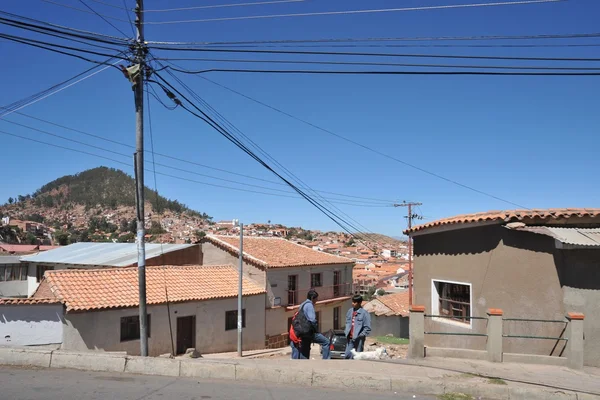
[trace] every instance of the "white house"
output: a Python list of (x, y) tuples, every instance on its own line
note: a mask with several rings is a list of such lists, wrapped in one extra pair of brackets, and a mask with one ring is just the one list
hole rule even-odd
[[(140, 355), (139, 309), (137, 267), (47, 271), (32, 299), (0, 299), (0, 332), (4, 338), (3, 345), (23, 345), (60, 344), (61, 349), (79, 351), (124, 351), (132, 355)], [(237, 311), (238, 273), (232, 265), (197, 266), (151, 266), (146, 268), (149, 339), (149, 355), (154, 356), (169, 353), (174, 349), (176, 354), (184, 353), (188, 348), (195, 348), (202, 353), (235, 351), (237, 347)], [(265, 326), (265, 289), (251, 280), (243, 279), (243, 349), (248, 350), (264, 348)]]

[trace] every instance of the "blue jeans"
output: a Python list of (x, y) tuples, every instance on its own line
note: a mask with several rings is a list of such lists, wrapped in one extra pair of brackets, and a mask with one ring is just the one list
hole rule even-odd
[(294, 359), (307, 359), (301, 352), (300, 345), (296, 345), (294, 342), (290, 342), (291, 350), (292, 348), (292, 353), (291, 358)]
[(313, 342), (321, 345), (322, 360), (323, 359), (330, 359), (330, 340), (322, 334), (320, 333), (315, 333), (315, 334), (313, 338)]
[(364, 337), (360, 337), (353, 339), (348, 339), (345, 352), (345, 359), (353, 359), (353, 356), (350, 350), (355, 349), (357, 353), (358, 352), (362, 352), (364, 349), (364, 343), (366, 338), (363, 336)]

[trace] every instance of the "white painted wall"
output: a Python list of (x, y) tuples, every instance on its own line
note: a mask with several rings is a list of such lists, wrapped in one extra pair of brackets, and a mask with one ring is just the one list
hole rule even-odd
[(27, 280), (17, 280), (11, 281), (0, 282), (0, 297), (26, 297), (28, 293), (28, 284)]
[(9, 346), (43, 345), (48, 344), (58, 344), (62, 342), (63, 332), (63, 304), (48, 304), (46, 305), (0, 305), (0, 345)]
[[(138, 308), (127, 308), (125, 309), (69, 313), (65, 315), (66, 323), (64, 334), (63, 349), (81, 351), (91, 350), (124, 351), (131, 355), (140, 355), (140, 345), (139, 340), (120, 342), (120, 321), (121, 317), (138, 315)], [(202, 354), (237, 351), (237, 330), (225, 330), (225, 311), (237, 310), (237, 297), (217, 300), (195, 302), (175, 303), (170, 305), (173, 340), (173, 345), (176, 346), (177, 334), (177, 317), (196, 316), (196, 347)], [(243, 350), (264, 349), (265, 333), (265, 295), (244, 296), (243, 306), (246, 310), (246, 326), (243, 330)], [(171, 343), (167, 305), (148, 306), (148, 312), (151, 316), (149, 347), (149, 356), (156, 356), (171, 352)]]

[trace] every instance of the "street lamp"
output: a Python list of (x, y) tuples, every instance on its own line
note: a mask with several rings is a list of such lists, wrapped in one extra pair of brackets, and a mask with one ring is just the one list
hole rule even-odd
[(242, 333), (243, 319), (242, 304), (243, 282), (243, 224), (237, 219), (233, 219), (233, 226), (237, 226), (240, 230), (239, 253), (239, 270), (238, 293), (238, 300), (237, 323), (237, 353), (238, 357), (242, 357)]

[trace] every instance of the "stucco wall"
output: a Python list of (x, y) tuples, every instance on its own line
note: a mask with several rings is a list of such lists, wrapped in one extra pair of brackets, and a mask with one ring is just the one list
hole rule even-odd
[(379, 336), (384, 336), (391, 334), (397, 338), (408, 338), (409, 335), (408, 324), (409, 317), (395, 316), (383, 316), (385, 315), (378, 316), (371, 312), (371, 322), (372, 330), (371, 335), (372, 337)]
[(27, 297), (28, 291), (28, 280), (16, 280), (14, 281), (10, 281), (0, 282), (0, 297)]
[[(202, 244), (202, 255), (203, 265), (218, 265), (231, 264), (237, 268), (239, 265), (239, 257), (231, 255), (231, 254), (217, 247), (211, 243), (206, 242)], [(261, 285), (265, 285), (265, 273), (263, 269), (260, 269), (253, 265), (243, 262), (243, 275), (257, 282)]]
[[(140, 355), (139, 340), (120, 342), (120, 317), (139, 315), (137, 308), (77, 313), (68, 313), (65, 317), (67, 323), (64, 330), (63, 349), (83, 351), (88, 350), (125, 351), (132, 355)], [(196, 348), (202, 353), (230, 352), (237, 350), (237, 329), (225, 331), (225, 311), (237, 310), (237, 298), (196, 302), (176, 303), (170, 305), (173, 340), (173, 345), (176, 346), (177, 334), (177, 317), (196, 316)], [(243, 330), (243, 350), (264, 349), (265, 329), (264, 295), (244, 296), (243, 307), (246, 311), (246, 326)], [(171, 344), (168, 315), (166, 305), (148, 306), (151, 322), (149, 343), (149, 356), (155, 356), (171, 352)]]
[(47, 305), (0, 305), (0, 345), (11, 346), (58, 344), (62, 342), (63, 332), (63, 308), (62, 304), (49, 304)]
[[(272, 336), (282, 334), (289, 331), (288, 318), (293, 317), (297, 310), (296, 308), (287, 312), (286, 307), (275, 307), (277, 308), (267, 309), (266, 312), (267, 323), (266, 334)], [(325, 332), (333, 328), (333, 309), (337, 307), (341, 307), (340, 312), (340, 327), (343, 328), (345, 324), (345, 319), (346, 313), (351, 306), (351, 301), (348, 300), (326, 304), (318, 304), (315, 308), (317, 312), (321, 312), (320, 317), (321, 332)]]
[[(502, 308), (506, 318), (564, 319), (566, 310), (563, 304), (563, 294), (554, 260), (554, 240), (548, 237), (525, 232), (516, 232), (496, 225), (417, 236), (414, 239), (415, 258), (414, 265), (414, 282), (415, 304), (424, 305), (428, 314), (432, 314), (432, 280), (452, 281), (471, 284), (472, 316), (485, 316), (487, 308)], [(504, 338), (504, 352), (558, 355), (564, 346), (564, 341), (555, 346), (556, 342), (549, 340)], [(504, 322), (504, 334), (511, 334), (559, 337), (565, 324), (525, 322)], [(477, 349), (485, 349), (486, 337), (426, 335), (425, 345)], [(426, 318), (425, 330), (430, 331), (445, 332), (486, 333), (486, 321), (472, 321), (472, 325), (444, 320), (440, 322)]]
[(344, 293), (344, 290), (349, 291), (352, 283), (352, 266), (350, 265), (331, 265), (288, 268), (271, 268), (267, 270), (267, 277), (269, 284), (268, 292), (270, 301), (274, 304), (276, 298), (280, 299), (282, 305), (288, 305), (288, 277), (291, 275), (297, 275), (298, 301), (301, 302), (305, 300), (308, 291), (311, 287), (311, 274), (316, 273), (321, 273), (321, 279), (322, 287), (314, 287), (319, 294), (321, 299), (329, 298), (333, 298), (334, 271), (341, 271), (341, 280), (340, 284), (346, 284), (346, 287), (341, 287), (341, 295), (352, 295), (348, 292)]

